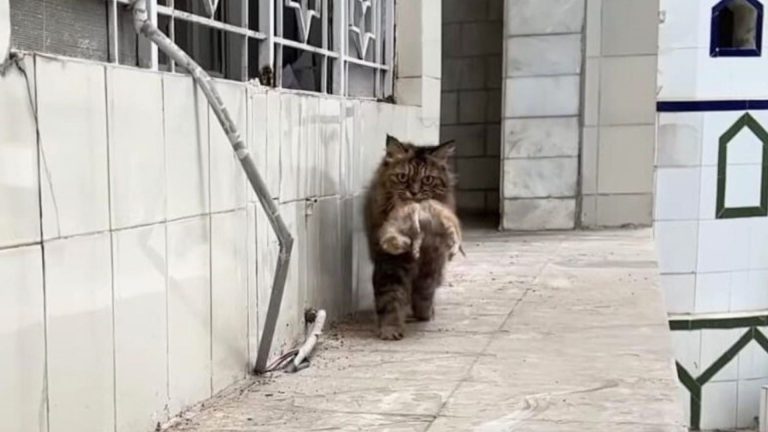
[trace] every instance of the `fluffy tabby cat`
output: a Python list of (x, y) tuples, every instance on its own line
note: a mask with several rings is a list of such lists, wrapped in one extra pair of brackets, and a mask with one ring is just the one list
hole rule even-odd
[[(374, 264), (373, 284), (380, 337), (386, 340), (398, 340), (403, 337), (407, 309), (409, 302), (415, 319), (425, 321), (432, 319), (434, 293), (441, 283), (446, 262), (459, 246), (460, 228), (455, 216), (454, 177), (449, 165), (449, 157), (453, 154), (454, 146), (452, 142), (432, 147), (417, 147), (387, 135), (386, 154), (375, 175), (365, 201), (365, 218), (370, 254)], [(404, 236), (412, 242), (391, 243), (393, 238), (386, 233)], [(414, 252), (412, 247), (414, 242), (419, 249)]]

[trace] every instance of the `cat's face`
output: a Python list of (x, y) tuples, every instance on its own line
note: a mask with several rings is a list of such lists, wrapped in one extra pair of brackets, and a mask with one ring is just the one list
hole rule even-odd
[(387, 152), (382, 167), (382, 180), (392, 195), (400, 201), (422, 201), (431, 199), (442, 201), (451, 191), (454, 182), (453, 175), (450, 169), (448, 159), (453, 153), (454, 147), (452, 143), (448, 143), (433, 147), (417, 147), (410, 144), (402, 143), (393, 137), (387, 136)]

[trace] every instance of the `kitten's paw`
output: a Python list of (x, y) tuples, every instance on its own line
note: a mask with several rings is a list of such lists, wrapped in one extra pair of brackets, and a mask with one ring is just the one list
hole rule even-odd
[(388, 253), (392, 255), (398, 255), (404, 253), (408, 251), (411, 245), (411, 240), (407, 237), (397, 234), (388, 234), (381, 238), (380, 244), (383, 250)]
[(449, 245), (449, 251), (448, 255), (449, 261), (453, 259), (453, 258), (461, 252), (461, 245), (458, 241), (454, 240), (452, 240)]
[(379, 335), (380, 339), (385, 340), (392, 341), (401, 340), (404, 336), (404, 329), (400, 326), (382, 326), (379, 330)]

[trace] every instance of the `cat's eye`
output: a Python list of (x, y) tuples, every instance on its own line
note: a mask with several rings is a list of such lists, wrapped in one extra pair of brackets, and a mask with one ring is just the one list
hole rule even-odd
[(428, 175), (424, 177), (423, 182), (426, 185), (430, 185), (434, 183), (435, 179), (433, 176), (429, 175)]
[(406, 182), (408, 179), (408, 177), (406, 173), (398, 173), (397, 176), (397, 180), (401, 182)]

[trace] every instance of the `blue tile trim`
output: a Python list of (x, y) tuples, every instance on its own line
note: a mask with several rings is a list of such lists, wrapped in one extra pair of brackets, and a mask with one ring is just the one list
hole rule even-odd
[(744, 0), (757, 10), (755, 42), (756, 48), (745, 49), (725, 47), (719, 47), (720, 32), (719, 23), (719, 15), (722, 10), (725, 9), (732, 0), (720, 0), (712, 9), (710, 36), (710, 57), (760, 57), (762, 48), (763, 18), (763, 5), (757, 0)]
[(702, 100), (698, 101), (657, 101), (657, 112), (695, 112), (718, 111), (736, 111), (759, 110), (768, 110), (768, 100)]

